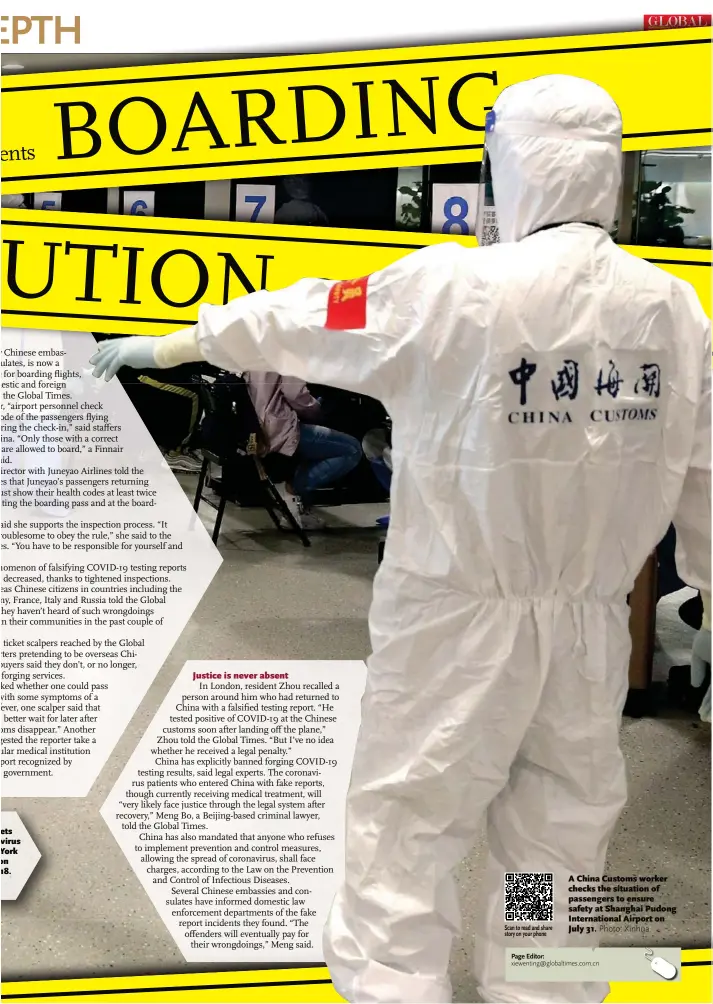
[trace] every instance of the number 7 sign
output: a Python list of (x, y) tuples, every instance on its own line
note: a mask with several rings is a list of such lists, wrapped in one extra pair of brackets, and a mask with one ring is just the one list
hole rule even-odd
[(275, 186), (267, 185), (246, 185), (238, 184), (236, 187), (235, 214), (234, 218), (236, 222), (246, 222), (269, 223), (274, 222), (275, 202)]

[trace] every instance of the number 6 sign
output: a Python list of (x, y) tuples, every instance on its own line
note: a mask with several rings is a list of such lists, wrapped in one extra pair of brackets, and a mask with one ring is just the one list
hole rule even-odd
[(472, 236), (475, 232), (479, 185), (475, 184), (458, 185), (434, 184), (432, 188), (432, 232), (455, 235)]
[(123, 212), (125, 215), (154, 216), (155, 194), (152, 190), (143, 191), (131, 190), (126, 190), (123, 194)]

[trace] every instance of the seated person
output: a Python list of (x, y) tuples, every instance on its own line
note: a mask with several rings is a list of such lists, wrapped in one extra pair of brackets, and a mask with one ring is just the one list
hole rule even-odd
[(282, 187), (288, 198), (275, 213), (274, 222), (278, 224), (327, 226), (329, 221), (322, 209), (311, 201), (311, 179), (304, 175), (288, 176), (282, 180)]
[(363, 437), (362, 444), (363, 452), (370, 464), (379, 483), (386, 491), (390, 491), (391, 479), (393, 470), (391, 456), (391, 442), (389, 430), (385, 428), (376, 428), (371, 430)]
[[(379, 483), (385, 491), (390, 492), (391, 482), (393, 470), (391, 454), (391, 437), (389, 428), (382, 427), (372, 429), (363, 437), (362, 446), (364, 454), (369, 461), (373, 472)], [(389, 527), (389, 515), (377, 519), (377, 523), (383, 527)]]
[(352, 437), (320, 425), (321, 405), (302, 381), (269, 372), (265, 373), (244, 373), (244, 377), (270, 453), (278, 453), (288, 456), (297, 456), (299, 462), (290, 485), (286, 485), (279, 490), (285, 502), (303, 529), (320, 529), (325, 523), (311, 508), (314, 492), (336, 481), (357, 466), (362, 456), (361, 445)]

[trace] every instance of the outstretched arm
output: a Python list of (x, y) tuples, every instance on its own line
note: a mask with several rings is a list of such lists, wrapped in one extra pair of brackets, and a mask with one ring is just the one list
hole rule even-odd
[(344, 388), (384, 399), (395, 384), (408, 384), (412, 370), (415, 340), (447, 289), (455, 260), (465, 250), (457, 244), (442, 244), (416, 251), (365, 279), (339, 283), (318, 279), (304, 279), (285, 289), (272, 292), (261, 291), (240, 297), (222, 306), (202, 305), (196, 326), (167, 336), (120, 339), (103, 344), (92, 360), (96, 365), (95, 374), (110, 377), (122, 366), (166, 368), (190, 361), (205, 361), (232, 372), (273, 371), (309, 382)]

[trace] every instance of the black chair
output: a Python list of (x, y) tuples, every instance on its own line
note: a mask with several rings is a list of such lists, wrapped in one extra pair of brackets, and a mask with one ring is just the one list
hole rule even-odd
[[(194, 501), (194, 509), (197, 513), (202, 500), (218, 511), (212, 537), (217, 542), (227, 501), (246, 507), (259, 505), (265, 508), (276, 527), (281, 530), (280, 514), (307, 548), (312, 544), (275, 486), (291, 477), (297, 464), (297, 459), (275, 454), (260, 456), (261, 428), (250, 397), (247, 385), (240, 375), (221, 372), (216, 378), (204, 375), (196, 380), (203, 408), (199, 442), (203, 460)], [(221, 468), (221, 483), (209, 482), (219, 498), (218, 504), (205, 494), (211, 462)]]

